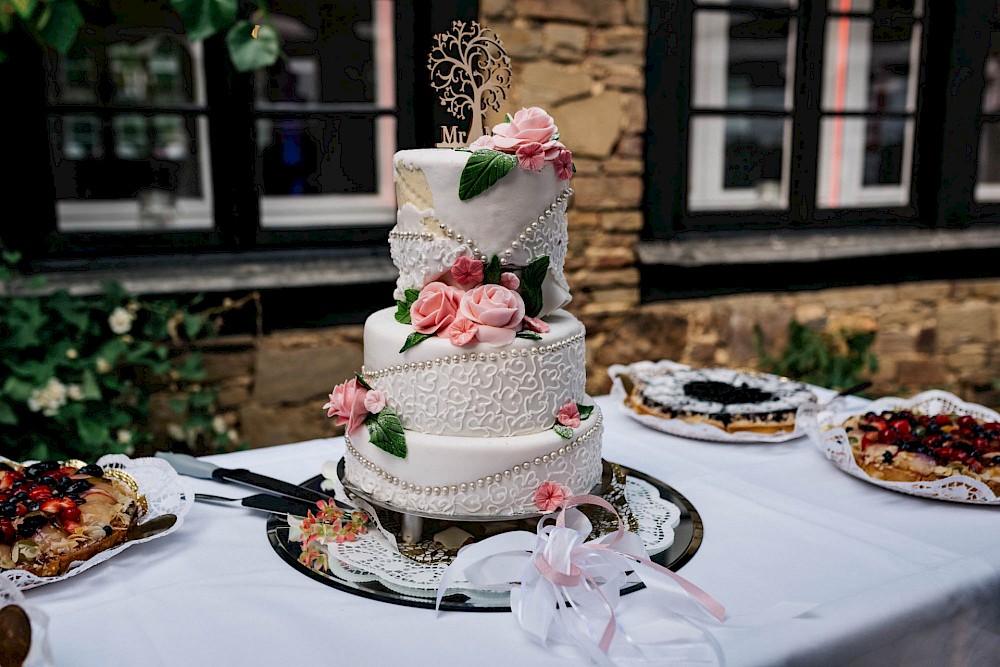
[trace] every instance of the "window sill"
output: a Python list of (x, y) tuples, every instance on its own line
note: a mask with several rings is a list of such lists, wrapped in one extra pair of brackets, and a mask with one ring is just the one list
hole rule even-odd
[[(7, 296), (43, 295), (63, 289), (74, 295), (90, 295), (102, 293), (105, 282), (117, 282), (133, 294), (166, 294), (240, 291), (244, 290), (336, 286), (395, 282), (398, 273), (385, 248), (372, 248), (357, 252), (329, 251), (277, 251), (250, 253), (218, 253), (106, 259), (91, 261), (38, 263), (32, 275), (0, 283), (0, 295)], [(41, 287), (33, 284), (37, 277), (44, 279)]]
[(784, 263), (806, 263), (894, 255), (904, 255), (955, 251), (1000, 249), (1000, 230), (993, 225), (966, 229), (931, 230), (903, 229), (863, 231), (803, 231), (756, 235), (740, 235), (701, 237), (672, 241), (645, 241), (639, 244), (638, 255), (641, 263), (648, 266), (696, 267), (703, 266)]

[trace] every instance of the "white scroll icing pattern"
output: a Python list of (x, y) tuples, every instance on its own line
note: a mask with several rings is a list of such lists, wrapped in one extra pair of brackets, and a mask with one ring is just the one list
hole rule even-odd
[(490, 516), (511, 516), (538, 512), (534, 502), (534, 492), (543, 481), (552, 481), (567, 486), (575, 493), (588, 493), (600, 480), (602, 470), (601, 449), (603, 422), (599, 417), (596, 424), (562, 447), (562, 451), (540, 452), (536, 459), (478, 480), (454, 480), (450, 486), (421, 487), (390, 475), (362, 457), (349, 441), (345, 458), (345, 479), (376, 500), (396, 508), (445, 515)]
[(451, 357), (406, 365), (397, 369), (366, 372), (362, 375), (372, 386), (385, 392), (389, 404), (399, 415), (406, 429), (432, 434), (484, 436), (512, 436), (536, 433), (552, 426), (559, 408), (570, 401), (581, 401), (585, 391), (585, 341), (580, 333), (569, 338), (536, 348), (489, 354), (483, 353)]

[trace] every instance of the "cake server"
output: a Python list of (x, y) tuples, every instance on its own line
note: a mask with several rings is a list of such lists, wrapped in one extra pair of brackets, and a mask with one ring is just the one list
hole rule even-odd
[(309, 510), (317, 510), (315, 504), (293, 498), (283, 497), (266, 494), (257, 494), (242, 498), (231, 498), (207, 494), (195, 493), (195, 500), (199, 501), (244, 507), (276, 514), (287, 514), (295, 516), (304, 517)]
[(168, 462), (178, 474), (204, 479), (211, 479), (222, 482), (235, 482), (274, 494), (313, 503), (319, 500), (330, 502), (334, 500), (331, 495), (276, 479), (241, 468), (237, 469), (223, 468), (186, 454), (170, 452), (157, 452), (155, 456)]

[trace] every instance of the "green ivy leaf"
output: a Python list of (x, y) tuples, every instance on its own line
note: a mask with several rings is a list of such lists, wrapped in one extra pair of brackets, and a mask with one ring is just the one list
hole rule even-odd
[(434, 336), (436, 334), (425, 334), (417, 332), (412, 332), (407, 338), (399, 352), (403, 352), (423, 341)]
[(29, 19), (33, 13), (37, 4), (37, 0), (10, 0), (10, 2), (14, 7), (18, 15), (25, 20)]
[(51, 13), (40, 17), (37, 27), (41, 40), (63, 55), (67, 53), (75, 41), (78, 33), (84, 23), (83, 16), (74, 0), (54, 0), (45, 6), (46, 13), (51, 9)]
[(499, 257), (497, 255), (493, 255), (485, 265), (484, 268), (484, 273), (483, 284), (499, 284), (500, 280), (501, 272)]
[(83, 400), (99, 400), (103, 397), (98, 383), (96, 377), (93, 372), (88, 369), (83, 372), (80, 384)]
[(595, 406), (591, 405), (584, 405), (577, 403), (576, 405), (582, 419), (586, 420), (590, 416), (593, 411)]
[(516, 337), (519, 338), (535, 340), (540, 340), (543, 338), (538, 334), (533, 332), (527, 331), (520, 331), (515, 334)]
[(571, 439), (573, 436), (573, 430), (569, 427), (562, 424), (557, 424), (552, 428), (559, 436), (565, 439)]
[(530, 317), (536, 317), (541, 310), (543, 305), (542, 290), (542, 285), (546, 276), (550, 260), (546, 254), (535, 259), (523, 270), (520, 291), (525, 303), (525, 314)]
[(517, 159), (513, 156), (487, 149), (482, 149), (476, 151), (471, 155), (462, 172), (459, 187), (459, 196), (462, 201), (468, 200), (483, 192), (509, 173), (517, 164)]
[(91, 446), (100, 446), (109, 440), (109, 433), (106, 424), (96, 420), (90, 419), (81, 419), (77, 421), (77, 432), (84, 444)]
[(9, 376), (4, 383), (2, 389), (3, 394), (18, 402), (26, 402), (35, 388), (33, 384), (13, 376)]
[(252, 71), (272, 65), (276, 62), (281, 50), (279, 38), (275, 29), (269, 24), (260, 25), (257, 37), (251, 36), (255, 25), (248, 21), (242, 20), (233, 25), (228, 32), (226, 41), (230, 56), (237, 70), (243, 72)]
[(236, 0), (171, 0), (171, 5), (175, 8), (182, 19), (187, 37), (193, 41), (203, 40), (236, 21), (238, 4)]
[(15, 410), (10, 405), (10, 404), (4, 401), (0, 401), (0, 425), (6, 425), (13, 426), (18, 424), (19, 420)]
[(390, 454), (402, 458), (406, 458), (407, 452), (404, 429), (398, 415), (390, 408), (386, 407), (376, 415), (370, 415), (365, 422), (371, 443)]

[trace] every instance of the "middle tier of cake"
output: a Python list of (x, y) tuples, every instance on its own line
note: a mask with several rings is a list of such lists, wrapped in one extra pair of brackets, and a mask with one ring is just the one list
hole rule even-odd
[(402, 352), (398, 352), (414, 328), (395, 321), (396, 308), (386, 308), (371, 315), (365, 325), (363, 379), (373, 387), (385, 392), (387, 404), (395, 410), (406, 430), (427, 434), (455, 436), (500, 437), (536, 434), (552, 427), (560, 407), (569, 402), (584, 403), (586, 381), (585, 330), (582, 323), (564, 310), (557, 310), (545, 318), (551, 329), (539, 339), (517, 338), (509, 345), (498, 347), (478, 343), (456, 348), (447, 338), (432, 337)]

